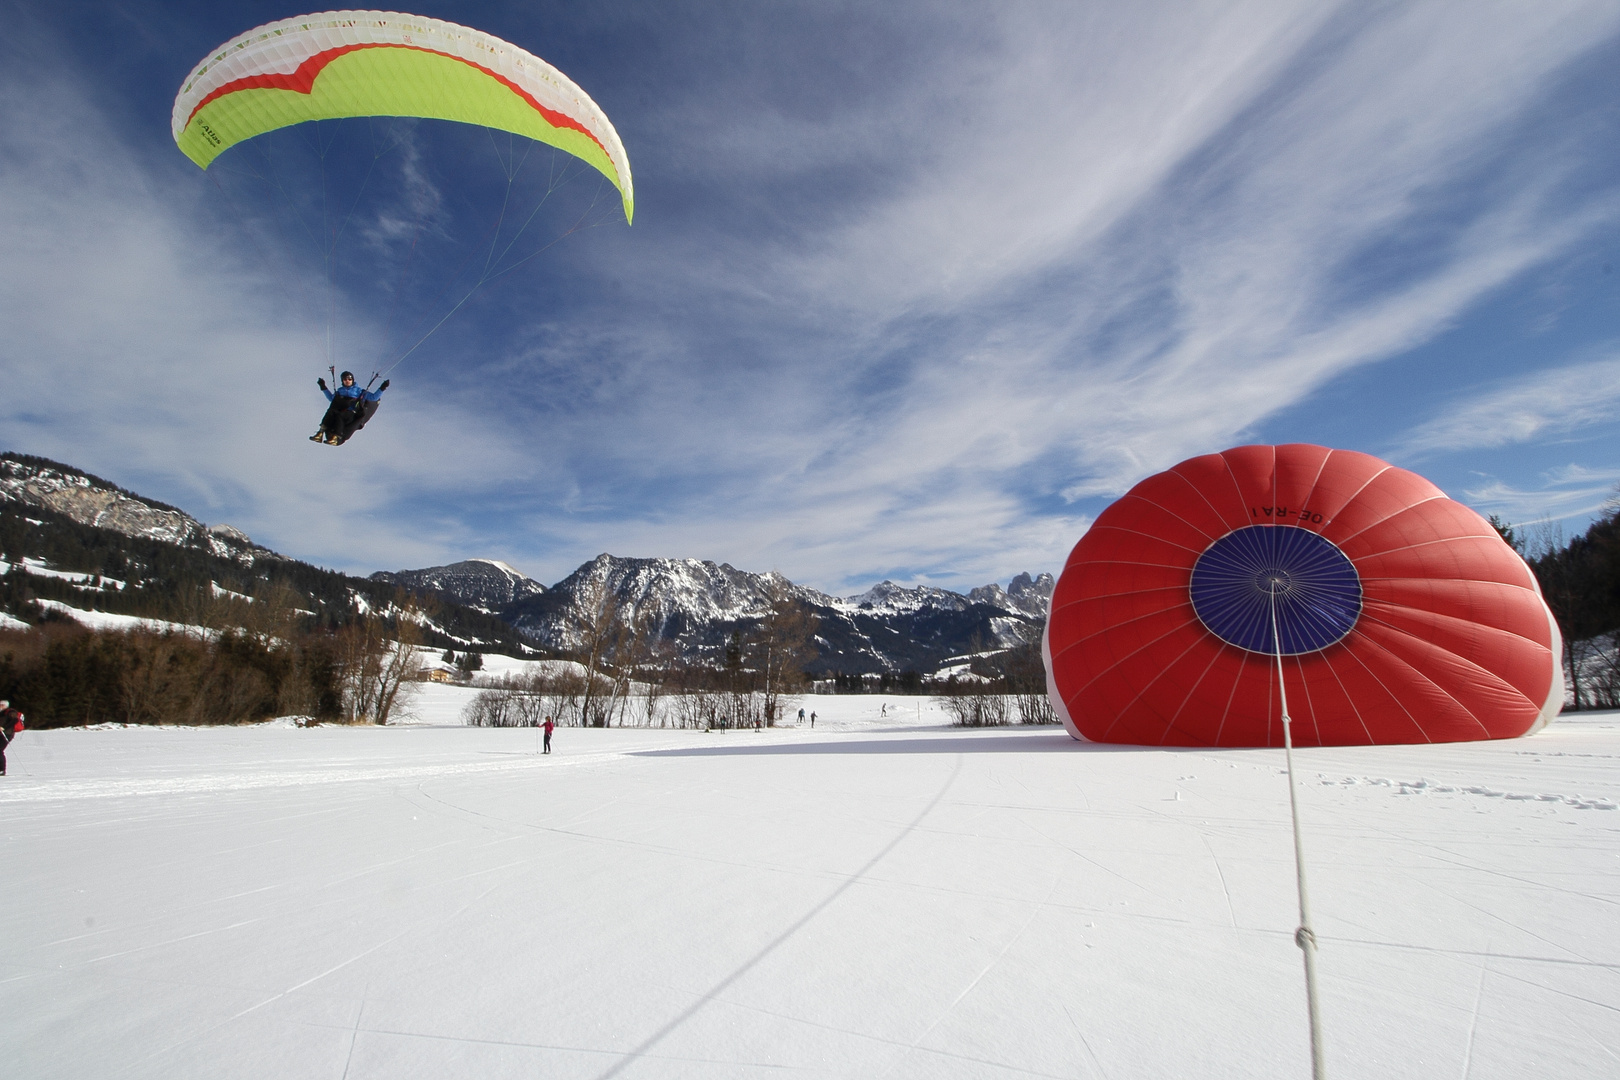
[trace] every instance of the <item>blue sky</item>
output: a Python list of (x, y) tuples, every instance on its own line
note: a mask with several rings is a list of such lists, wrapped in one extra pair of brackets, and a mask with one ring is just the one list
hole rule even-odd
[[(338, 365), (368, 374), (454, 286), (494, 219), (505, 181), (491, 147), (443, 124), (402, 128), (351, 222), (336, 288), (326, 290), (298, 218), (248, 173), (246, 146), (220, 158), (218, 185), (173, 147), (168, 116), (179, 83), (205, 51), (253, 25), (309, 10), (272, 3), (3, 3), (8, 34), (0, 46), (0, 447), (65, 460), (306, 560), (359, 573), (497, 556), (549, 584), (596, 554), (709, 558), (846, 594), (883, 579), (960, 588), (1058, 568), (1095, 513), (1146, 474), (1242, 442), (1306, 441), (1366, 451), (1423, 474), (1478, 511), (1578, 532), (1620, 483), (1620, 6), (1598, 3), (576, 3), (415, 3), (412, 10), (484, 29), (544, 56), (588, 91), (618, 127), (636, 176), (636, 224), (626, 227), (591, 176), (577, 176), (548, 200), (524, 242), (559, 242), (483, 290), (399, 366), (379, 419), (342, 451), (312, 446), (329, 327)], [(257, 157), (285, 165), (324, 137), (297, 132)], [(375, 127), (328, 131), (350, 150)]]

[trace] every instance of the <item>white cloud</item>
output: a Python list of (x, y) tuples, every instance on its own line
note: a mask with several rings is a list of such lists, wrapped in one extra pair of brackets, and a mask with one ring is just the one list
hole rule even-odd
[(1465, 491), (1466, 502), (1484, 514), (1495, 514), (1524, 531), (1539, 524), (1587, 517), (1612, 505), (1620, 488), (1620, 467), (1594, 468), (1571, 464), (1542, 474), (1542, 486), (1534, 488), (1519, 488), (1492, 477), (1481, 477), (1479, 482)]
[[(1186, 456), (1221, 449), (1342, 373), (1428, 341), (1492, 292), (1617, 217), (1611, 185), (1572, 195), (1565, 182), (1587, 162), (1577, 129), (1537, 132), (1533, 155), (1509, 154), (1525, 117), (1569, 65), (1615, 33), (1612, 4), (1334, 6), (1306, 3), (972, 7), (941, 16), (928, 6), (887, 16), (917, 23), (916, 52), (886, 71), (882, 94), (848, 95), (819, 112), (773, 108), (735, 72), (686, 72), (673, 88), (657, 154), (681, 174), (640, 173), (638, 225), (594, 233), (577, 254), (596, 283), (619, 278), (625, 299), (593, 293), (575, 313), (539, 308), (517, 292), (490, 301), (521, 318), (525, 331), (466, 365), (418, 366), (363, 439), (334, 454), (301, 442), (320, 410), (304, 361), (309, 343), (277, 314), (275, 283), (225, 243), (197, 189), (129, 150), (66, 77), (0, 77), (0, 318), (6, 443), (84, 465), (309, 558), (354, 568), (390, 568), (495, 553), (551, 580), (597, 552), (713, 557), (836, 590), (885, 576), (968, 585), (1058, 566), (1088, 519), (1064, 501), (1109, 494)], [(1620, 396), (1620, 368), (1605, 360), (1585, 369), (1578, 401), (1549, 373), (1480, 399), (1415, 434), (1409, 449), (1471, 447), (1486, 428), (1530, 440), (1572, 429)], [(675, 182), (723, 191), (711, 204), (660, 205)], [(342, 313), (347, 332), (362, 342), (380, 333), (361, 313)], [(441, 194), (420, 170), (411, 181), (427, 207)], [(379, 217), (378, 238), (398, 242), (405, 226)]]
[[(455, 484), (440, 441), (419, 435), (434, 430), (408, 402), (391, 402), (398, 426), (380, 425), (343, 452), (323, 451), (304, 440), (325, 407), (302, 360), (312, 351), (306, 330), (277, 311), (281, 283), (243, 255), (240, 244), (221, 229), (215, 211), (176, 175), (149, 174), (72, 84), (59, 78), (31, 82), (25, 77), (0, 81), (0, 298), (5, 335), (0, 342), (0, 418), (6, 447), (65, 460), (186, 508), (204, 519), (226, 517), (261, 540), (320, 561), (357, 565), (396, 561), (402, 552), (439, 550), (388, 529), (376, 520), (400, 492)], [(480, 446), (483, 460), (517, 466), (501, 445)], [(470, 442), (482, 442), (479, 426), (467, 422)]]
[(1613, 423), (1620, 409), (1620, 358), (1609, 358), (1532, 373), (1488, 392), (1463, 401), (1446, 414), (1416, 429), (1405, 441), (1402, 453), (1414, 455), (1435, 451), (1497, 447), (1560, 435), (1598, 424)]
[[(809, 302), (872, 314), (861, 341), (879, 340), (922, 307), (952, 326), (910, 374), (896, 407), (844, 415), (830, 450), (791, 491), (831, 510), (853, 497), (840, 486), (813, 482), (821, 471), (857, 479), (870, 497), (899, 515), (926, 500), (967, 520), (975, 511), (961, 490), (992, 490), (1022, 481), (1075, 497), (1117, 493), (1149, 471), (1225, 445), (1350, 367), (1379, 360), (1426, 340), (1491, 291), (1576, 241), (1596, 220), (1613, 219), (1613, 202), (1571, 207), (1555, 196), (1555, 185), (1580, 159), (1542, 157), (1499, 197), (1435, 238), (1426, 266), (1397, 282), (1346, 293), (1345, 271), (1368, 247), (1426, 224), (1417, 205), (1426, 190), (1458, 180), (1536, 95), (1537, 87), (1612, 25), (1612, 14), (1588, 7), (1584, 24), (1565, 13), (1535, 23), (1489, 11), (1423, 8), (1342, 28), (1342, 38), (1297, 55), (1303, 15), (1272, 11), (1263, 29), (1238, 17), (1246, 41), (1275, 45), (1275, 55), (1213, 50), (1236, 64), (1218, 75), (1184, 62), (1207, 27), (1191, 19), (1168, 44), (1147, 38), (1126, 51), (1139, 77), (1095, 86), (1054, 75), (1037, 90), (1014, 74), (983, 97), (1034, 107), (992, 109), (1007, 139), (1029, 149), (1013, 157), (1028, 174), (1075, 178), (1072, 199), (987, 177), (984, 161), (1005, 161), (993, 148), (940, 179), (942, 193), (920, 182), (870, 209), (845, 240), (814, 249)], [(1133, 155), (1125, 134), (1101, 143), (1090, 128), (1040, 122), (1077, 102), (1132, 120), (1128, 128), (1180, 136), (1145, 163)], [(1059, 53), (1072, 39), (1028, 29), (1008, 53)], [(1087, 176), (1104, 183), (1110, 168), (1124, 168), (1118, 197), (1091, 197)], [(1282, 89), (1267, 82), (1290, 59), (1309, 69)], [(1164, 102), (1218, 102), (1209, 113), (1164, 111)], [(960, 258), (942, 252), (939, 235), (956, 232), (965, 248)], [(1067, 68), (1036, 63), (1037, 72), (1091, 73), (1080, 61)], [(954, 185), (973, 191), (983, 209), (970, 212)], [(1148, 315), (1129, 325), (1129, 313), (1145, 304)], [(1163, 89), (1143, 101), (1143, 84)]]
[[(1541, 153), (1498, 194), (1437, 233), (1403, 278), (1352, 289), (1345, 280), (1369, 248), (1433, 226), (1422, 203), (1430, 191), (1467, 179), (1564, 64), (1614, 29), (1613, 12), (1594, 5), (1525, 18), (1522, 10), (1433, 7), (1338, 11), (1341, 25), (1323, 31), (1320, 6), (1254, 5), (1219, 16), (1123, 26), (1087, 38), (1070, 25), (1024, 22), (1016, 11), (985, 32), (993, 59), (967, 64), (969, 90), (930, 84), (905, 97), (908, 115), (923, 114), (959, 93), (967, 129), (933, 123), (940, 150), (913, 158), (913, 179), (866, 206), (847, 226), (787, 252), (786, 269), (759, 277), (757, 261), (739, 260), (752, 291), (851, 321), (839, 345), (853, 361), (816, 370), (824, 384), (794, 398), (834, 446), (805, 464), (947, 503), (952, 472), (965, 469), (988, 487), (1030, 468), (1073, 497), (1117, 491), (1149, 470), (1224, 444), (1342, 372), (1424, 342), (1492, 290), (1572, 244), (1594, 223), (1615, 218), (1613, 200), (1571, 205), (1556, 187), (1581, 160), (1578, 152)], [(893, 406), (849, 407), (850, 390), (911, 337), (923, 338)], [(1129, 56), (1128, 73), (1090, 55)], [(946, 325), (932, 338), (914, 328), (929, 319)]]

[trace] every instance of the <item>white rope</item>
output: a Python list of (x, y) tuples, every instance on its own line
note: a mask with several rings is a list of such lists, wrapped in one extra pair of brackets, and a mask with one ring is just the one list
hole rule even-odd
[(1325, 1080), (1326, 1075), (1315, 967), (1316, 939), (1310, 925), (1308, 901), (1294, 772), (1292, 762), (1291, 720), (1288, 709), (1276, 608), (1276, 593), (1281, 583), (1273, 578), (1270, 584), (1270, 608), (1277, 668), (1295, 854), (1300, 923), (1295, 932), (1295, 941), (1303, 954), (1306, 979), (1313, 1080)]

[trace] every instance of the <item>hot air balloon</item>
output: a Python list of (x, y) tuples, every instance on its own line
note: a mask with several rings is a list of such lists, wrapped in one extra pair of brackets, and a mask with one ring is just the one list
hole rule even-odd
[(1054, 591), (1044, 648), (1050, 697), (1071, 735), (1081, 740), (1142, 745), (1264, 747), (1282, 746), (1278, 656), (1296, 745), (1394, 744), (1508, 738), (1539, 731), (1561, 708), (1564, 692), (1559, 631), (1529, 567), (1484, 519), (1421, 477), (1366, 454), (1303, 444), (1241, 447), (1191, 459), (1144, 480), (1103, 512), (1074, 548)]

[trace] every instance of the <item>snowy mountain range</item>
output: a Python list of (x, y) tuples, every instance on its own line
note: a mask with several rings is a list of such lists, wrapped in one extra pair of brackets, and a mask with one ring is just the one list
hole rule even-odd
[(148, 539), (200, 550), (247, 565), (260, 558), (284, 558), (253, 542), (247, 535), (228, 525), (208, 526), (174, 507), (138, 496), (105, 480), (46, 459), (14, 454), (0, 455), (0, 500), (53, 511), (83, 525), (107, 529), (133, 538)]
[[(210, 609), (211, 602), (289, 590), (297, 607), (332, 625), (358, 611), (400, 615), (395, 586), (325, 570), (271, 551), (228, 525), (206, 525), (178, 508), (143, 497), (67, 464), (13, 453), (0, 453), (0, 600), (0, 624), (14, 629), (52, 614), (97, 627), (131, 626), (134, 619), (181, 625), (215, 625), (207, 620), (233, 618), (238, 612)], [(446, 601), (431, 614), (412, 613), (429, 645), (524, 655), (529, 646), (511, 626), (488, 612)]]
[[(747, 635), (778, 598), (796, 600), (817, 617), (816, 660), (808, 666), (814, 674), (935, 673), (953, 659), (1037, 641), (1050, 604), (1053, 576), (1020, 574), (1005, 586), (990, 584), (962, 593), (931, 587), (905, 587), (886, 580), (856, 596), (837, 597), (797, 585), (777, 573), (753, 573), (709, 560), (619, 557), (603, 553), (550, 588), (496, 559), (472, 559), (443, 566), (372, 574), (368, 583), (349, 579), (350, 602), (368, 602), (357, 593), (391, 585), (435, 595), (480, 614), (502, 638), (516, 633), (544, 650), (567, 651), (578, 645), (575, 629), (587, 609), (609, 597), (615, 618), (624, 624), (643, 620), (688, 659), (719, 660), (733, 634)], [(274, 565), (277, 573), (327, 574), (263, 547), (230, 525), (207, 525), (175, 507), (147, 499), (100, 478), (48, 459), (0, 453), (0, 501), (26, 516), (30, 508), (145, 543), (158, 542), (228, 561), (256, 579)]]
[(994, 583), (963, 594), (933, 587), (905, 587), (885, 581), (856, 596), (836, 597), (795, 584), (777, 573), (753, 573), (703, 559), (623, 558), (603, 553), (549, 588), (495, 560), (472, 560), (447, 566), (374, 574), (372, 579), (434, 590), (449, 599), (497, 614), (522, 634), (551, 650), (566, 651), (578, 645), (576, 629), (605, 597), (620, 624), (646, 619), (652, 630), (690, 658), (718, 659), (734, 632), (745, 633), (764, 616), (775, 598), (796, 599), (817, 617), (817, 659), (809, 667), (813, 673), (865, 674), (913, 670), (931, 674), (952, 658), (983, 651), (1010, 648), (1037, 640), (1054, 588), (1052, 575), (1018, 574), (1005, 589)]

